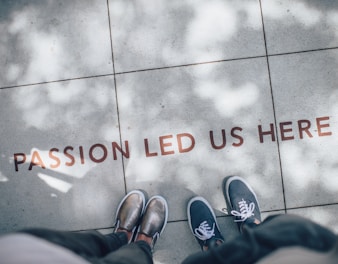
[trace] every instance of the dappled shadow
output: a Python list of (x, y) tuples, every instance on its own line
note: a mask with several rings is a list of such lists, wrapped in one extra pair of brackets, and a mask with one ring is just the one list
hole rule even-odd
[[(2, 196), (1, 203), (1, 232), (31, 226), (76, 230), (112, 226), (113, 212), (106, 208), (115, 208), (119, 199), (124, 193), (124, 184), (121, 158), (115, 159), (112, 152), (112, 142), (119, 142), (118, 121), (116, 110), (114, 83), (114, 77), (106, 77), (56, 82), (61, 79), (71, 79), (96, 75), (113, 74), (107, 1), (99, 1), (93, 6), (90, 1), (46, 1), (42, 3), (38, 1), (3, 1), (1, 5), (0, 18), (0, 29), (3, 35), (0, 42), (1, 68), (0, 74), (1, 88), (10, 86), (49, 82), (54, 83), (34, 85), (20, 88), (2, 89), (0, 99), (1, 108), (0, 119), (4, 125), (0, 129), (1, 133), (0, 184)], [(101, 146), (105, 146), (109, 152), (104, 163), (100, 160), (103, 154)]]
[[(115, 208), (120, 199), (124, 194), (124, 185), (122, 164), (120, 154), (115, 158), (113, 153), (112, 142), (119, 142), (119, 136), (113, 77), (102, 77), (98, 78), (78, 80), (25, 87), (1, 90), (1, 110), (0, 119), (7, 124), (1, 127), (1, 134), (6, 136), (2, 137), (1, 144), (2, 149), (0, 166), (2, 178), (0, 185), (1, 192), (3, 196), (0, 202), (2, 211), (1, 218), (1, 231), (11, 230), (29, 226), (34, 226), (73, 230), (77, 230), (111, 226), (113, 222), (113, 211), (106, 208)], [(107, 151), (106, 158), (103, 151), (105, 147)], [(103, 217), (97, 218), (98, 214)]]
[[(283, 194), (280, 177), (277, 143), (267, 137), (263, 145), (259, 143), (257, 126), (261, 125), (267, 130), (274, 121), (267, 66), (262, 59), (248, 60), (254, 78), (246, 79), (251, 70), (242, 70), (243, 66), (232, 67), (233, 62), (225, 62), (222, 70), (222, 62), (171, 69), (156, 70), (149, 72), (126, 73), (117, 75), (117, 87), (122, 129), (122, 137), (132, 142), (131, 158), (125, 161), (126, 167), (127, 186), (130, 190), (142, 183), (154, 193), (161, 191), (154, 181), (179, 183), (199, 195), (207, 195), (217, 209), (224, 206), (220, 187), (222, 178), (229, 174), (239, 174), (248, 178), (259, 194), (264, 210), (272, 210), (283, 209), (283, 203), (276, 194)], [(258, 5), (249, 9), (247, 3), (234, 5), (213, 0), (207, 8), (203, 4), (192, 7), (186, 1), (183, 5), (162, 3), (156, 11), (150, 11), (143, 5), (124, 4), (120, 1), (112, 1), (112, 24), (114, 40), (114, 50), (117, 72), (123, 72), (185, 64), (231, 59), (235, 57), (250, 57), (262, 55), (260, 48), (263, 48), (261, 20)], [(289, 52), (287, 43), (290, 39), (296, 43), (291, 51), (302, 51), (335, 47), (337, 43), (334, 16), (335, 8), (329, 8), (326, 3), (299, 2), (288, 7), (278, 5), (277, 1), (270, 3), (263, 1), (262, 5), (266, 31), (268, 53)], [(179, 153), (175, 139), (178, 133), (189, 133), (195, 136), (196, 144), (193, 150), (188, 153)], [(227, 130), (228, 145), (220, 151), (212, 150), (208, 141), (209, 129), (220, 135), (221, 128)], [(220, 10), (225, 10), (226, 18), (231, 18), (226, 27), (202, 21), (201, 17), (210, 17), (208, 12), (216, 7)], [(175, 187), (164, 190), (173, 204), (178, 208), (172, 215), (172, 219), (184, 219), (184, 202), (175, 194)], [(305, 96), (302, 81), (307, 76), (299, 76), (295, 88), (287, 94), (297, 99), (295, 105), (299, 104), (303, 107), (301, 96)], [(236, 126), (243, 128), (242, 134), (245, 139), (243, 146), (237, 148), (230, 145), (236, 140), (229, 135), (231, 128)], [(160, 136), (170, 135), (169, 149), (174, 149), (175, 154), (161, 157)], [(297, 121), (295, 112), (288, 111), (287, 99), (280, 110), (285, 116), (277, 121)], [(330, 110), (324, 109), (314, 114), (306, 110), (302, 111), (303, 117), (308, 119), (335, 114)], [(145, 137), (157, 156), (146, 158), (143, 141)], [(212, 34), (215, 27), (220, 34), (214, 37), (203, 38)], [(140, 28), (134, 29), (135, 21), (142, 21)], [(274, 51), (272, 47), (281, 43), (281, 49)], [(289, 12), (296, 18), (292, 21), (287, 19)], [(288, 28), (294, 29), (298, 37), (294, 39), (294, 34)], [(303, 201), (310, 200), (310, 195), (302, 197)], [(283, 72), (276, 70), (274, 74), (283, 76)], [(310, 101), (307, 107), (316, 108)], [(181, 23), (172, 22), (182, 17)], [(315, 94), (320, 98), (328, 94)], [(121, 8), (114, 13), (115, 5)], [(278, 38), (271, 35), (273, 29)], [(237, 45), (240, 37), (243, 45)], [(255, 51), (251, 50), (255, 45), (259, 46)], [(324, 20), (325, 32), (321, 29)], [(307, 146), (307, 140), (300, 143)], [(211, 12), (217, 17), (219, 12)], [(261, 71), (255, 71), (256, 66)], [(328, 194), (335, 201), (335, 197)], [(299, 7), (303, 8), (301, 13)]]
[(337, 1), (332, 0), (326, 1), (294, 1), (262, 0), (262, 8), (265, 25), (265, 29), (268, 53), (271, 54), (302, 51), (307, 50), (329, 48), (338, 46), (338, 5)]
[[(277, 122), (294, 121), (287, 127), (293, 130), (286, 136), (293, 136), (295, 140), (286, 140), (281, 143), (281, 156), (286, 189), (287, 207), (297, 207), (324, 204), (336, 203), (338, 186), (337, 175), (338, 164), (336, 151), (338, 126), (338, 109), (337, 76), (336, 71), (338, 59), (338, 53), (336, 49), (327, 51), (308, 53), (303, 55), (297, 54), (272, 58), (270, 62), (275, 100)], [(297, 121), (307, 119), (310, 125), (308, 134), (300, 136)], [(287, 106), (288, 111), (284, 111)]]
[[(336, 181), (331, 170), (336, 168), (334, 144), (329, 145), (334, 137), (328, 138), (323, 149), (319, 140), (293, 141), (291, 147), (285, 150), (282, 142), (282, 159), (289, 156), (289, 164), (282, 161), (283, 175), (280, 169), (278, 146), (269, 136), (264, 136), (264, 143), (259, 142), (258, 125), (267, 131), (276, 114), (278, 122), (325, 116), (337, 116), (336, 95), (336, 75), (330, 71), (331, 82), (327, 82), (326, 71), (337, 68), (337, 57), (331, 58), (330, 64), (324, 71), (318, 68), (320, 82), (315, 85), (319, 88), (307, 91), (306, 79), (311, 79), (306, 70), (311, 63), (305, 60), (290, 60), (283, 69), (271, 67), (272, 76), (280, 76), (280, 84), (272, 77), (273, 101), (270, 87), (260, 7), (258, 1), (186, 1), (126, 1), (109, 1), (115, 63), (119, 112), (116, 105), (114, 81), (113, 72), (109, 30), (107, 1), (97, 1), (94, 6), (91, 1), (47, 1), (42, 4), (36, 1), (8, 2), (0, 10), (0, 29), (3, 33), (0, 43), (1, 68), (0, 75), (0, 89), (1, 121), (5, 125), (1, 126), (0, 186), (2, 197), (0, 201), (2, 232), (30, 225), (73, 230), (110, 227), (117, 203), (124, 193), (124, 169), (127, 189), (142, 188), (150, 194), (163, 194), (169, 201), (170, 221), (186, 220), (186, 200), (193, 195), (202, 195), (210, 201), (221, 221), (229, 222), (221, 213), (225, 206), (221, 187), (222, 179), (231, 174), (237, 174), (246, 178), (256, 191), (264, 211), (284, 210), (282, 178), (286, 179), (286, 194), (291, 195), (301, 189), (302, 198), (294, 201), (293, 206), (309, 205), (307, 201), (336, 202)], [(279, 7), (279, 1), (262, 2), (268, 54), (337, 47), (336, 15), (337, 9), (334, 1), (298, 1), (290, 6)], [(119, 145), (119, 124), (123, 141), (129, 142), (130, 157), (125, 157), (123, 170), (120, 155), (114, 160), (111, 143), (116, 141)], [(108, 150), (107, 158), (102, 162), (94, 162), (89, 156), (90, 148), (96, 144), (103, 144)], [(192, 150), (180, 153), (177, 134), (191, 134), (195, 141)], [(36, 166), (29, 170), (30, 162), (34, 151), (39, 151), (47, 169)], [(49, 156), (51, 148), (58, 148), (61, 164), (57, 169), (50, 168), (56, 161)], [(25, 153), (27, 161), (19, 166), (19, 171), (15, 171), (14, 153)], [(222, 128), (227, 136), (225, 148), (216, 149), (212, 147), (209, 132), (213, 131), (216, 146), (222, 145)], [(64, 165), (70, 160), (62, 153), (67, 146), (74, 147), (72, 153), (76, 163), (72, 166)], [(313, 193), (305, 190), (321, 185), (323, 196), (313, 197)], [(296, 75), (288, 80), (284, 74), (292, 64)], [(146, 158), (144, 139), (148, 140), (148, 151), (157, 154)], [(191, 142), (186, 136), (182, 147), (188, 147)], [(298, 65), (304, 65), (304, 74), (298, 74)], [(323, 182), (316, 179), (318, 173), (324, 173)], [(102, 149), (97, 148), (96, 158), (102, 157)], [(328, 85), (329, 89), (324, 92), (320, 87)], [(82, 164), (80, 145), (85, 157)], [(144, 70), (164, 67), (168, 68), (146, 71)], [(313, 55), (306, 52), (301, 58)], [(18, 85), (26, 87), (7, 88)], [(273, 103), (278, 107), (274, 113)], [(51, 82), (37, 85), (28, 84)]]
[[(268, 126), (273, 120), (273, 112), (267, 70), (266, 59), (259, 59), (209, 64), (120, 75), (117, 76), (117, 87), (122, 137), (131, 141), (131, 156), (125, 163), (127, 187), (131, 189), (140, 186), (152, 193), (162, 192), (175, 207), (171, 212), (170, 219), (186, 219), (185, 206), (186, 192), (180, 192), (175, 185), (188, 189), (196, 194), (207, 197), (218, 211), (225, 207), (221, 186), (224, 177), (233, 174), (239, 174), (248, 179), (259, 192), (264, 210), (276, 210), (284, 208), (279, 167), (277, 144), (268, 139), (264, 145), (259, 142), (258, 125)], [(179, 153), (176, 134), (188, 133), (195, 138), (195, 147), (187, 153)], [(215, 142), (220, 146), (222, 142), (221, 130), (225, 129), (226, 145), (220, 149), (215, 149), (211, 146), (209, 131), (214, 131)], [(174, 152), (170, 155), (162, 155), (159, 136), (172, 135), (166, 142), (170, 145), (165, 149)], [(148, 140), (150, 152), (158, 153), (156, 157), (146, 157), (143, 138)], [(158, 189), (157, 182), (168, 186), (162, 190)], [(191, 144), (187, 139), (186, 148)], [(131, 98), (124, 102), (123, 98)]]
[(2, 34), (0, 45), (0, 55), (2, 59), (0, 77), (2, 87), (59, 80), (80, 77), (84, 77), (102, 74), (113, 73), (107, 10), (106, 1), (97, 1), (95, 5), (87, 1), (45, 1), (41, 4), (41, 1), (2, 1), (0, 15), (0, 30)]
[(224, 1), (215, 0), (211, 1), (201, 1), (197, 4), (193, 1), (154, 1), (150, 4), (146, 1), (128, 1), (114, 0), (110, 2), (115, 65), (116, 72), (124, 72), (128, 71), (202, 62), (243, 57), (264, 55), (265, 53), (259, 5), (257, 1)]

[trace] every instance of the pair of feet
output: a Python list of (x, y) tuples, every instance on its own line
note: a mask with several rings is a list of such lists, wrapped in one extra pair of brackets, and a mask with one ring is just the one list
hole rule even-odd
[[(247, 182), (243, 179), (237, 176), (231, 176), (224, 179), (223, 184), (223, 192), (228, 209), (234, 217), (234, 221), (238, 224), (238, 227), (241, 233), (244, 228), (256, 225), (261, 222), (261, 215), (256, 195)], [(199, 196), (191, 199), (188, 204), (187, 208), (188, 220), (191, 230), (201, 247), (203, 251), (207, 250), (211, 247), (224, 243), (224, 238), (219, 229), (214, 212), (208, 201)]]
[(144, 192), (137, 190), (135, 190), (130, 192), (123, 198), (118, 207), (116, 215), (115, 226), (114, 232), (125, 232), (128, 239), (128, 243), (139, 241), (144, 241), (148, 243), (152, 250), (158, 238), (162, 233), (166, 225), (168, 216), (168, 206), (166, 200), (161, 196), (153, 196), (146, 203), (146, 198)]

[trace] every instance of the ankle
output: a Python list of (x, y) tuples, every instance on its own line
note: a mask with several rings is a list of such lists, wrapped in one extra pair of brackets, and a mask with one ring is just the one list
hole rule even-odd
[(131, 240), (133, 233), (124, 229), (121, 229), (119, 228), (115, 231), (121, 233), (125, 233), (127, 237), (127, 241), (131, 241)]
[(245, 221), (242, 224), (240, 229), (243, 231), (245, 229), (250, 228), (254, 228), (258, 226), (261, 222), (257, 219), (249, 219)]
[(216, 239), (218, 240), (211, 240), (208, 244), (208, 245), (203, 246), (202, 251), (208, 251), (209, 249), (210, 248), (217, 247), (225, 242), (221, 241), (223, 240)]
[(138, 234), (135, 240), (136, 241), (143, 241), (147, 242), (151, 247), (152, 244), (152, 240), (154, 240), (150, 237), (144, 234)]

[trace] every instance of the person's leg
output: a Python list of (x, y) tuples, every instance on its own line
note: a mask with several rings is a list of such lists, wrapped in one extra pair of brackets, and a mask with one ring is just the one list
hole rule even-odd
[(126, 233), (122, 232), (114, 233), (105, 236), (95, 231), (86, 232), (80, 233), (61, 231), (52, 230), (46, 229), (26, 229), (19, 232), (32, 235), (36, 237), (44, 239), (52, 243), (63, 247), (68, 249), (77, 254), (87, 259), (96, 258), (100, 258), (104, 256), (110, 252), (115, 250), (126, 244), (127, 244), (127, 237)]
[(134, 239), (135, 243), (128, 244), (113, 252), (109, 254), (103, 259), (103, 263), (116, 264), (149, 264), (153, 263), (153, 259), (152, 254), (153, 249), (157, 240), (163, 232), (167, 222), (168, 214), (168, 208), (166, 200), (160, 196), (154, 196), (147, 203), (143, 217), (136, 234)]
[(128, 244), (113, 252), (112, 252), (101, 259), (101, 262), (107, 264), (152, 264), (153, 262), (152, 250), (150, 245), (145, 241), (136, 241), (138, 242)]
[(254, 228), (245, 228), (242, 234), (218, 247), (202, 253), (199, 253), (189, 256), (182, 264), (200, 264), (204, 263), (225, 264), (239, 263), (243, 264), (250, 263), (254, 263), (264, 257), (276, 250), (283, 247), (298, 246), (302, 246), (309, 249), (321, 252), (326, 252), (333, 248), (337, 240), (337, 236), (333, 233), (325, 228), (299, 216), (289, 215), (281, 215), (269, 218), (260, 225)]
[(204, 253), (198, 253), (189, 257), (183, 262), (184, 264), (215, 263), (253, 263), (263, 257), (275, 250), (281, 247), (290, 246), (301, 246), (320, 251), (326, 251), (333, 247), (337, 238), (332, 232), (310, 221), (300, 217), (289, 215), (273, 216), (268, 218), (261, 224), (261, 216), (257, 199), (255, 194), (251, 187), (241, 177), (233, 176), (225, 179), (223, 187), (228, 209), (230, 209), (238, 225), (241, 235), (231, 240), (216, 248), (210, 248), (210, 250)]
[(95, 231), (81, 233), (56, 231), (43, 229), (35, 229), (25, 230), (21, 231), (46, 240), (50, 242), (66, 248), (87, 259), (101, 258), (109, 253), (118, 249), (122, 246), (130, 242), (134, 236), (145, 206), (145, 197), (142, 191), (135, 190), (128, 193), (122, 200), (119, 205), (116, 213), (115, 226), (114, 232), (105, 236)]

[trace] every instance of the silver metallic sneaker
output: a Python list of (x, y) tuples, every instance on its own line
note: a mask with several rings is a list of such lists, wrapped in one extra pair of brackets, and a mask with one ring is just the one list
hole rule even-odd
[(148, 237), (152, 238), (151, 245), (152, 250), (157, 240), (163, 232), (167, 222), (168, 216), (168, 206), (166, 200), (161, 196), (156, 195), (150, 198), (146, 206), (141, 223), (138, 229), (136, 237), (140, 234), (142, 234)]
[(135, 190), (130, 192), (123, 198), (118, 207), (116, 215), (115, 224), (115, 228), (114, 233), (120, 230), (124, 230), (132, 233), (132, 234), (128, 242), (129, 244), (133, 240), (140, 220), (142, 216), (145, 206), (145, 196), (143, 192), (138, 190)]

